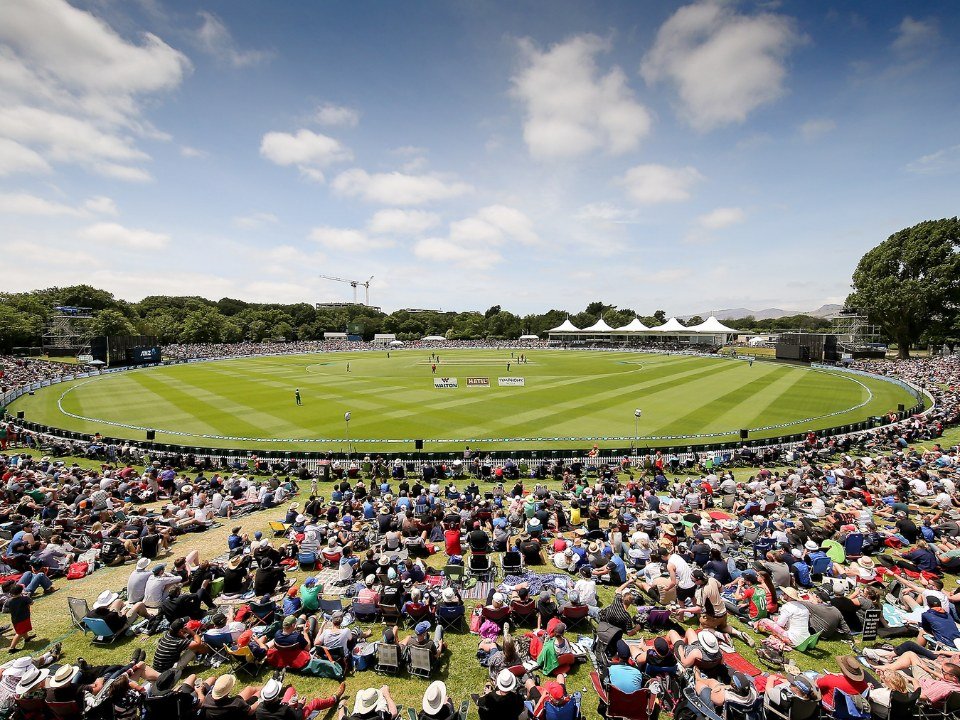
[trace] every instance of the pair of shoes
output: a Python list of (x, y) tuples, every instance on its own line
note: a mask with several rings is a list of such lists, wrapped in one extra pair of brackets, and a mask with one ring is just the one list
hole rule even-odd
[(131, 663), (136, 664), (145, 660), (146, 656), (145, 651), (141, 648), (136, 648), (133, 652), (131, 659)]
[(286, 669), (282, 668), (277, 670), (273, 673), (273, 678), (282, 685), (284, 681), (285, 677), (285, 670)]
[(49, 653), (54, 659), (58, 659), (63, 656), (62, 646), (62, 642), (57, 642), (49, 649)]

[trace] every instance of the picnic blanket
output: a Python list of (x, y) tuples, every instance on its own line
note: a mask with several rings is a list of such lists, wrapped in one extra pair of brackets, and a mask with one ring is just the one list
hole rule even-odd
[(505, 591), (507, 586), (513, 587), (522, 583), (528, 583), (530, 595), (538, 595), (546, 585), (552, 586), (554, 590), (561, 586), (557, 584), (560, 580), (563, 589), (566, 589), (571, 576), (565, 573), (550, 573), (540, 574), (529, 572), (520, 575), (510, 575), (506, 576), (498, 587), (501, 592)]

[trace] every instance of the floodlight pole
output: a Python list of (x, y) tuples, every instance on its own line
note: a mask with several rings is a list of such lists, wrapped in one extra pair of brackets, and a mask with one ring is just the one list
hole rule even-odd
[(347, 451), (347, 462), (349, 463), (350, 459), (350, 455), (349, 428), (349, 422), (351, 418), (351, 412), (347, 411), (344, 415), (345, 425), (345, 436)]

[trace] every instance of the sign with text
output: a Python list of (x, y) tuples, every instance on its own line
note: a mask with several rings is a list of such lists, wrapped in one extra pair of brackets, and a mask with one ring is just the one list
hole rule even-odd
[(862, 622), (863, 630), (861, 640), (863, 643), (875, 641), (878, 636), (879, 625), (881, 616), (881, 610), (877, 608), (872, 608), (863, 612)]
[(525, 386), (525, 377), (498, 377), (498, 385), (502, 387), (512, 387)]
[(490, 383), (489, 378), (485, 377), (467, 377), (466, 380), (466, 386), (474, 386), (489, 387)]
[(434, 379), (434, 384), (435, 388), (458, 388), (458, 378), (439, 377)]

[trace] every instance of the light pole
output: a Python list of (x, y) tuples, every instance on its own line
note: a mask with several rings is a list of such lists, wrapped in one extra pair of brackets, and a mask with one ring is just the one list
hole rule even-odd
[(641, 408), (640, 410), (639, 408), (634, 410), (635, 424), (635, 437), (633, 449), (635, 450), (638, 444), (638, 432), (639, 420), (642, 414)]
[(351, 412), (347, 411), (344, 415), (345, 425), (345, 437), (347, 449), (347, 461), (349, 464), (350, 458), (349, 430), (349, 422), (351, 418)]

